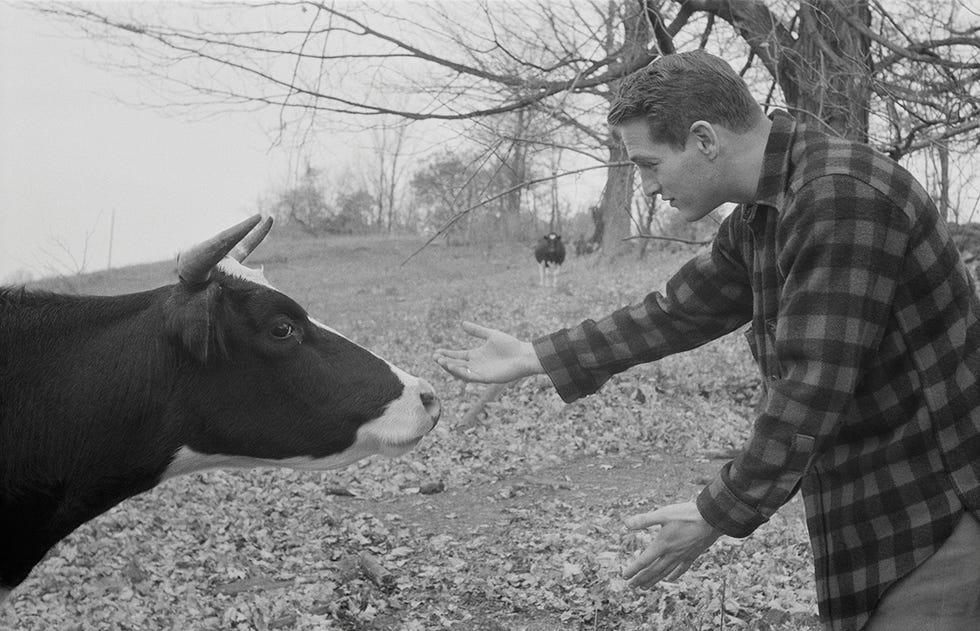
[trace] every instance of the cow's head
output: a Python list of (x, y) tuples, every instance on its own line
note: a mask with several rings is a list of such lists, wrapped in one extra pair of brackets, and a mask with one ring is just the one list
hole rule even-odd
[(336, 468), (373, 454), (397, 455), (412, 449), (434, 426), (440, 414), (440, 403), (429, 383), (403, 371), (310, 317), (298, 303), (272, 287), (259, 270), (247, 268), (241, 262), (261, 242), (271, 227), (271, 218), (254, 217), (179, 255), (178, 272), (180, 279), (165, 307), (170, 342), (178, 347), (188, 375), (178, 387), (180, 441), (183, 445), (165, 475), (175, 475), (207, 467), (272, 465), (311, 469)]

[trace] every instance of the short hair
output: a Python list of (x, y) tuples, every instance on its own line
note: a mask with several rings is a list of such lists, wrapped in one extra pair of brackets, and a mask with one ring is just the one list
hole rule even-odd
[(610, 125), (617, 126), (638, 118), (646, 118), (652, 140), (680, 148), (685, 145), (691, 125), (698, 120), (721, 125), (737, 133), (749, 131), (762, 115), (762, 109), (754, 99), (745, 83), (726, 61), (702, 50), (664, 55), (623, 79), (611, 106), (607, 119)]

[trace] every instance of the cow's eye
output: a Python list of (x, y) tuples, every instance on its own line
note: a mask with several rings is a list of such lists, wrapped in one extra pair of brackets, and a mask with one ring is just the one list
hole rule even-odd
[(293, 325), (288, 322), (278, 322), (271, 327), (271, 334), (274, 338), (282, 340), (289, 338), (294, 334), (295, 330)]

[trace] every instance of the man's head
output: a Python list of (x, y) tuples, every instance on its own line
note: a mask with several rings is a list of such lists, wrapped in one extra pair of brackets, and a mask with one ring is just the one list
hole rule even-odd
[(701, 51), (664, 56), (624, 79), (608, 116), (608, 121), (624, 141), (629, 159), (637, 165), (646, 195), (659, 194), (689, 221), (698, 221), (724, 202), (749, 202), (756, 189), (770, 123), (741, 79), (725, 61)]
[(653, 142), (667, 144), (679, 150), (684, 148), (692, 124), (700, 120), (722, 126), (735, 133), (746, 132), (757, 124), (763, 113), (742, 79), (726, 61), (701, 50), (664, 56), (625, 78), (621, 83), (606, 120), (611, 126), (618, 127), (634, 119), (646, 119)]

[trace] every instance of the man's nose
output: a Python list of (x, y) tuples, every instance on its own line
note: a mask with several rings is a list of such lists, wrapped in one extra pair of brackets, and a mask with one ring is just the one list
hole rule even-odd
[(654, 178), (650, 176), (645, 176), (641, 175), (641, 183), (643, 191), (646, 196), (652, 197), (660, 192), (659, 182)]

